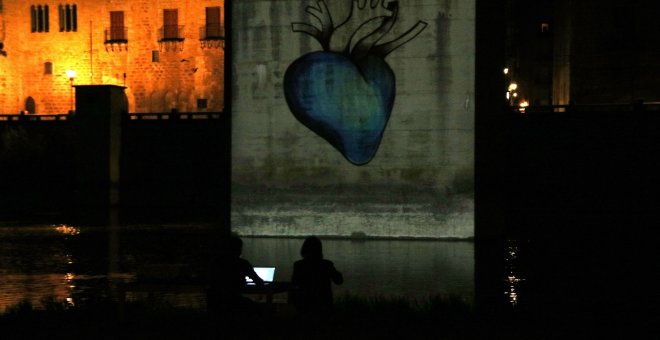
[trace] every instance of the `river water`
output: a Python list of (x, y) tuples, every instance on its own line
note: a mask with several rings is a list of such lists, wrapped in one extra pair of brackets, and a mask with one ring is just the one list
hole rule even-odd
[[(141, 273), (163, 277), (181, 274), (188, 267), (200, 267), (213, 249), (214, 228), (207, 225), (137, 225), (114, 227), (101, 227), (66, 225), (22, 225), (0, 224), (0, 312), (26, 298), (38, 307), (44, 298), (50, 297), (74, 305), (110, 294), (115, 283), (135, 281)], [(332, 260), (345, 277), (345, 284), (333, 287), (337, 297), (348, 294), (366, 297), (400, 297), (420, 301), (435, 295), (458, 297), (468, 303), (473, 303), (475, 294), (474, 271), (474, 242), (465, 241), (375, 240), (354, 241), (342, 239), (323, 239), (325, 257)], [(243, 238), (244, 244), (243, 256), (255, 266), (276, 266), (275, 281), (288, 281), (291, 275), (293, 262), (300, 258), (299, 251), (303, 238)], [(174, 305), (203, 306), (203, 295), (181, 295), (168, 297)]]

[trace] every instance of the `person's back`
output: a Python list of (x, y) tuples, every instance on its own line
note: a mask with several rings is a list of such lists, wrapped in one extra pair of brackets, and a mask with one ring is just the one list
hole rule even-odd
[(240, 258), (224, 258), (218, 264), (218, 271), (224, 276), (214, 281), (218, 288), (221, 299), (227, 302), (238, 301), (245, 286), (245, 277), (248, 276), (253, 269), (251, 265), (247, 260)]
[(331, 261), (323, 259), (321, 241), (315, 237), (309, 237), (305, 241), (301, 250), (301, 254), (304, 259), (295, 262), (292, 279), (293, 290), (292, 295), (292, 301), (298, 310), (303, 312), (310, 311), (327, 311), (332, 308), (333, 302), (332, 283), (339, 284), (343, 284), (343, 276), (335, 267)]
[(263, 281), (255, 272), (250, 262), (240, 257), (242, 250), (242, 241), (237, 237), (233, 236), (223, 241), (221, 245), (221, 251), (220, 255), (214, 262), (210, 279), (210, 285), (207, 298), (209, 309), (214, 310), (218, 309), (220, 305), (230, 306), (244, 304), (248, 300), (242, 296), (242, 292), (246, 284), (245, 277), (250, 277), (258, 285), (263, 285)]

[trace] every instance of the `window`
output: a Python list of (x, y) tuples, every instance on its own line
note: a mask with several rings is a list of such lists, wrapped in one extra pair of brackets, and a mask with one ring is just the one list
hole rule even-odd
[(159, 51), (157, 50), (152, 50), (152, 62), (159, 62), (160, 60), (159, 55)]
[(25, 105), (25, 112), (26, 110), (28, 114), (32, 114), (36, 113), (36, 105), (35, 101), (33, 97), (30, 96), (26, 98)]
[(110, 11), (110, 20), (111, 24), (110, 29), (110, 37), (106, 40), (115, 41), (127, 41), (127, 37), (126, 30), (124, 26), (124, 11)]
[(541, 31), (541, 33), (548, 33), (550, 29), (550, 27), (548, 23), (541, 23), (540, 27)]
[(214, 39), (221, 38), (224, 36), (222, 28), (221, 19), (221, 7), (206, 7), (206, 23), (205, 32), (206, 34), (205, 39)]
[(49, 9), (48, 5), (31, 5), (31, 32), (49, 32)]
[(75, 4), (71, 5), (69, 3), (65, 5), (59, 5), (58, 9), (59, 13), (59, 28), (60, 32), (72, 32), (70, 31), (77, 32), (77, 7)]
[(179, 33), (180, 28), (178, 25), (178, 9), (165, 9), (163, 12), (163, 24), (164, 22), (163, 31), (163, 40), (183, 40), (180, 36), (180, 31)]
[(47, 75), (52, 75), (52, 63), (50, 62), (45, 62), (44, 67), (44, 74)]
[(197, 101), (197, 108), (200, 109), (207, 109), (208, 104), (208, 100), (205, 98), (198, 98)]

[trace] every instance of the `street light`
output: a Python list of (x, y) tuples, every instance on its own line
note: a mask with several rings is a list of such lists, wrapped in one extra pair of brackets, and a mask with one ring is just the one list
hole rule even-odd
[(75, 78), (77, 74), (75, 70), (66, 70), (66, 74), (70, 81), (70, 88), (71, 86), (70, 93), (70, 112), (71, 114), (74, 110), (73, 105), (73, 83)]
[(510, 83), (507, 89), (507, 98), (509, 101), (509, 105), (513, 105), (513, 103), (518, 95), (517, 91), (518, 87), (518, 84), (514, 82), (513, 82), (511, 83)]

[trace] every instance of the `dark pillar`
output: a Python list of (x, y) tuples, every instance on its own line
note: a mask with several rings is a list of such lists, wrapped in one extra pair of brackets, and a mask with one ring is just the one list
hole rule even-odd
[(77, 201), (84, 213), (98, 213), (106, 217), (109, 208), (116, 208), (119, 203), (121, 132), (122, 117), (127, 115), (128, 103), (124, 91), (126, 87), (111, 85), (79, 85), (75, 87), (76, 109), (74, 121), (78, 144), (77, 151)]
[(505, 52), (505, 3), (497, 1), (476, 0), (476, 48), (475, 125), (476, 133), (475, 156), (476, 187), (475, 196), (476, 203), (475, 218), (475, 269), (476, 303), (477, 311), (487, 319), (500, 313), (500, 307), (505, 307), (504, 288), (503, 284), (506, 249), (505, 220), (506, 201), (504, 197), (507, 167), (505, 145), (507, 125), (506, 119), (508, 110), (505, 94), (504, 62)]
[(222, 173), (226, 174), (222, 182), (221, 193), (222, 191), (219, 213), (219, 223), (221, 232), (224, 236), (228, 236), (231, 231), (231, 176), (232, 170), (231, 166), (232, 150), (232, 104), (232, 93), (233, 83), (235, 80), (232, 74), (233, 70), (233, 32), (233, 0), (229, 0), (225, 2), (225, 15), (224, 15), (226, 35), (225, 39), (225, 53), (224, 68), (225, 72), (224, 79), (224, 111), (221, 117), (221, 132), (223, 149), (222, 150)]

